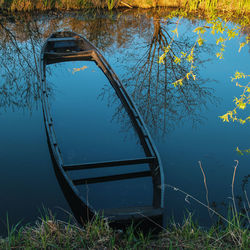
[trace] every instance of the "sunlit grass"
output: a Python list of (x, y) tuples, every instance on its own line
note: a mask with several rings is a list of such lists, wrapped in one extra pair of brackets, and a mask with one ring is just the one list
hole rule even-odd
[(118, 2), (118, 0), (103, 0), (105, 1), (97, 0), (0, 0), (0, 7), (7, 10), (14, 12), (15, 11), (29, 11), (40, 10), (42, 11), (54, 9), (54, 10), (58, 9), (59, 10), (76, 10), (95, 7), (106, 8), (110, 9), (110, 10), (116, 6)]
[(250, 2), (247, 0), (229, 0), (231, 1), (223, 0), (186, 0), (185, 7), (186, 10), (192, 11), (203, 10), (212, 12), (213, 11), (235, 11), (239, 13), (249, 13), (250, 9)]
[(19, 11), (48, 10), (53, 9), (68, 10), (89, 8), (93, 7), (100, 8), (107, 8), (110, 10), (119, 6), (124, 7), (143, 7), (141, 8), (150, 7), (173, 7), (182, 8), (183, 10), (194, 11), (200, 10), (211, 11), (217, 10), (224, 11), (235, 11), (239, 13), (250, 13), (250, 2), (247, 0), (182, 0), (178, 1), (174, 0), (164, 1), (158, 1), (158, 4), (154, 1), (142, 0), (123, 0), (125, 1), (117, 0), (0, 0), (0, 7), (7, 10), (12, 11)]

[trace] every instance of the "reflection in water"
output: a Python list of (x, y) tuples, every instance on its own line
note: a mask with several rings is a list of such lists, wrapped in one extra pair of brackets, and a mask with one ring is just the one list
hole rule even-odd
[[(54, 63), (46, 66), (46, 71), (52, 72), (45, 78), (49, 83), (49, 88), (54, 90), (48, 97), (50, 104), (51, 112), (54, 122), (54, 126), (60, 150), (63, 156), (63, 160), (68, 164), (73, 162), (74, 163), (105, 161), (133, 158), (139, 158), (144, 156), (144, 152), (141, 147), (139, 139), (132, 126), (131, 120), (113, 88), (106, 77), (93, 61), (82, 60), (78, 59), (78, 61)], [(113, 117), (118, 107), (122, 107), (121, 113), (125, 114), (124, 121), (129, 124), (128, 128), (125, 133), (122, 121), (115, 122)], [(99, 96), (104, 85), (108, 87), (110, 92), (115, 96), (116, 101), (111, 104), (106, 98)], [(72, 68), (83, 68), (86, 70), (72, 74)]]
[[(166, 58), (163, 66), (158, 63), (158, 59), (164, 49), (168, 44), (171, 39), (170, 35), (167, 31), (164, 22), (164, 28), (161, 18), (155, 18), (153, 23), (154, 31), (147, 36), (152, 37), (146, 44), (147, 49), (138, 48), (137, 52), (141, 50), (146, 52), (138, 59), (138, 54), (134, 49), (128, 56), (127, 52), (125, 59), (128, 63), (126, 65), (126, 72), (131, 72), (124, 77), (124, 81), (144, 118), (148, 127), (156, 134), (160, 134), (160, 130), (164, 133), (174, 128), (179, 122), (183, 122), (187, 119), (192, 120), (194, 127), (202, 122), (203, 118), (199, 111), (206, 107), (207, 103), (218, 103), (219, 99), (213, 95), (213, 89), (209, 88), (205, 86), (206, 81), (201, 79), (197, 81), (192, 80), (186, 81), (184, 85), (175, 88), (171, 83), (180, 78), (188, 72), (189, 65), (176, 65), (174, 62), (174, 55), (180, 53), (184, 48), (191, 48), (192, 44), (188, 37), (183, 41), (175, 41), (172, 47), (172, 53)], [(108, 89), (103, 89), (102, 95), (108, 95), (112, 104), (112, 98)], [(123, 120), (123, 115), (118, 107), (117, 112), (117, 120)], [(132, 66), (136, 60), (137, 63), (133, 66)], [(129, 126), (126, 123), (125, 127)]]
[(0, 22), (1, 37), (0, 42), (0, 55), (1, 53), (0, 62), (1, 66), (0, 99), (0, 104), (2, 108), (11, 107), (12, 109), (19, 108), (27, 108), (31, 109), (34, 101), (36, 102), (39, 98), (38, 69), (38, 55), (40, 47), (40, 33), (36, 22), (29, 22), (21, 28), (25, 28), (22, 33), (17, 29), (18, 25), (4, 22)]
[[(42, 16), (36, 19), (31, 16), (20, 16), (8, 18), (3, 17), (0, 21), (0, 30), (1, 36), (0, 40), (1, 68), (1, 105), (4, 109), (9, 106), (14, 107), (31, 108), (33, 102), (39, 98), (39, 86), (37, 81), (38, 73), (38, 60), (42, 43), (53, 31), (66, 29), (73, 30), (80, 34), (84, 33), (88, 39), (92, 42), (99, 48), (104, 50), (116, 43), (120, 46), (124, 46), (124, 43), (129, 42), (133, 37), (134, 31), (131, 35), (130, 29), (137, 26), (136, 19), (133, 15), (129, 17), (131, 20), (124, 22), (124, 16), (120, 22), (115, 22), (115, 17), (108, 18), (102, 17), (97, 17), (96, 13), (74, 14), (64, 16), (59, 14), (55, 16), (48, 16), (45, 20)], [(143, 30), (149, 26), (149, 22), (145, 22)]]
[[(188, 190), (189, 186), (192, 192), (196, 192), (199, 185), (200, 175), (199, 169), (195, 172), (192, 167), (194, 161), (202, 160), (209, 165), (208, 180), (213, 181), (211, 196), (221, 192), (216, 199), (218, 205), (222, 197), (226, 197), (225, 186), (221, 182), (227, 175), (227, 180), (231, 178), (231, 172), (224, 166), (231, 167), (231, 155), (227, 152), (232, 152), (231, 143), (247, 137), (246, 132), (232, 138), (234, 127), (221, 127), (225, 124), (219, 125), (212, 132), (208, 129), (194, 132), (184, 127), (187, 121), (195, 125), (199, 124), (206, 119), (201, 115), (206, 115), (205, 108), (213, 103), (218, 104), (218, 98), (203, 77), (211, 77), (211, 69), (208, 76), (204, 69), (200, 75), (202, 62), (200, 58), (196, 58), (197, 65), (196, 74), (200, 80), (184, 82), (183, 86), (174, 87), (171, 83), (175, 80), (180, 78), (189, 71), (188, 65), (183, 64), (179, 66), (174, 63), (173, 55), (179, 55), (181, 51), (188, 50), (192, 44), (192, 36), (188, 30), (191, 24), (186, 19), (182, 27), (185, 38), (175, 40), (172, 46), (172, 51), (165, 60), (165, 65), (159, 65), (158, 60), (163, 50), (171, 40), (173, 27), (177, 19), (163, 20), (160, 15), (153, 15), (150, 11), (141, 13), (134, 11), (111, 16), (76, 13), (67, 13), (63, 15), (30, 17), (23, 18), (17, 17), (10, 19), (2, 18), (0, 22), (0, 75), (0, 99), (1, 111), (6, 110), (10, 107), (15, 110), (21, 108), (25, 110), (31, 110), (39, 99), (40, 95), (39, 91), (40, 87), (37, 80), (38, 70), (38, 60), (42, 42), (53, 32), (59, 30), (72, 30), (85, 36), (113, 60), (115, 65), (123, 65), (116, 72), (124, 77), (126, 87), (136, 103), (152, 134), (159, 135), (166, 134), (159, 139), (168, 143), (158, 142), (162, 149), (162, 157), (167, 169), (166, 173), (171, 179), (171, 183), (181, 182)], [(129, 130), (129, 123), (125, 119), (121, 108), (118, 104), (112, 119), (120, 123), (122, 132)], [(239, 160), (242, 167), (238, 178), (243, 179), (245, 189), (247, 189), (249, 177), (246, 167), (247, 161), (243, 157)], [(216, 67), (213, 72), (215, 78), (222, 82), (227, 74), (226, 70), (234, 63), (229, 61), (219, 73)], [(98, 98), (106, 98), (111, 106), (115, 100), (112, 93), (105, 86)], [(176, 193), (166, 198), (169, 207), (174, 200), (174, 206), (184, 208), (180, 200), (175, 199)], [(225, 107), (217, 113), (207, 117), (205, 125), (214, 128), (210, 121), (214, 116), (223, 114)], [(207, 44), (205, 50), (199, 52), (207, 59), (210, 49)], [(217, 87), (218, 95), (224, 98), (228, 92)], [(224, 144), (217, 140), (224, 130), (228, 134), (224, 138)], [(179, 134), (172, 139), (165, 136), (174, 134), (174, 130)], [(2, 154), (1, 156), (7, 166), (9, 157), (6, 153), (6, 159)], [(229, 94), (234, 95), (234, 89), (228, 89)], [(192, 180), (187, 178), (192, 170)], [(228, 103), (233, 100), (230, 95)], [(187, 140), (189, 146), (184, 147)], [(54, 96), (53, 88), (50, 95)], [(181, 125), (181, 130), (176, 128)], [(28, 157), (24, 153), (22, 157)], [(222, 163), (218, 155), (223, 159)], [(198, 140), (202, 137), (202, 142)]]
[[(218, 103), (219, 99), (215, 97), (213, 89), (207, 87), (207, 80), (203, 80), (199, 73), (199, 68), (195, 69), (199, 80), (189, 79), (189, 81), (185, 80), (182, 86), (175, 87), (172, 83), (186, 75), (189, 71), (189, 66), (188, 62), (180, 65), (174, 63), (174, 56), (179, 54), (183, 51), (187, 51), (191, 49), (193, 45), (189, 35), (184, 38), (172, 41), (171, 32), (173, 20), (164, 21), (158, 17), (153, 17), (153, 31), (148, 42), (146, 44), (143, 55), (138, 55), (134, 50), (130, 55), (132, 62), (137, 61), (134, 66), (129, 65), (127, 71), (131, 72), (131, 74), (124, 76), (127, 85), (143, 116), (146, 123), (151, 129), (155, 135), (168, 132), (178, 126), (186, 120), (191, 120), (195, 127), (205, 119), (201, 115), (200, 111), (207, 107), (207, 103)], [(171, 51), (164, 60), (164, 64), (159, 64), (158, 60), (164, 50), (171, 42)], [(202, 62), (199, 58), (196, 58), (198, 64), (201, 66)], [(205, 49), (208, 54), (209, 51), (208, 45)]]

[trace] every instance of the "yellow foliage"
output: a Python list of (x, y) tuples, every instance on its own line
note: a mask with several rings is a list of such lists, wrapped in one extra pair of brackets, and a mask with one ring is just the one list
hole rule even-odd
[(34, 9), (34, 2), (33, 2), (30, 0), (14, 0), (11, 5), (10, 9), (12, 10), (10, 11), (30, 11)]
[(178, 30), (176, 26), (176, 29), (175, 29), (170, 32), (174, 32), (172, 33), (176, 34), (177, 38), (178, 36)]
[(89, 67), (86, 66), (84, 66), (80, 68), (73, 68), (73, 72), (71, 73), (75, 74), (75, 73), (80, 71), (83, 70), (87, 69)]
[(225, 122), (229, 122), (228, 114), (229, 115), (227, 112), (226, 114), (225, 114), (221, 116), (218, 117), (220, 118), (224, 121), (223, 122), (227, 121)]
[(180, 64), (181, 60), (179, 57), (175, 56), (174, 62), (177, 64)]
[[(250, 86), (249, 88), (250, 82), (245, 85), (239, 84), (237, 81), (235, 86), (243, 88), (243, 92), (240, 97), (240, 98), (235, 97), (234, 99), (235, 107), (232, 111), (228, 111), (225, 115), (221, 116), (218, 116), (224, 121), (222, 122), (226, 121), (229, 122), (229, 117), (234, 123), (234, 121), (238, 121), (240, 124), (244, 124), (247, 122), (245, 121), (250, 121), (250, 116), (244, 119), (236, 117), (238, 108), (239, 109), (243, 110), (246, 108), (247, 104), (250, 104)], [(244, 79), (250, 76), (250, 75), (247, 75), (242, 72), (236, 71), (233, 78), (232, 76), (231, 79), (232, 83), (234, 80), (243, 79)]]

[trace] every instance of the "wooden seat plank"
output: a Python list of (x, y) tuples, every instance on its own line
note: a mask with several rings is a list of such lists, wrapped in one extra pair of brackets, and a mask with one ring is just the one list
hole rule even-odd
[(144, 171), (140, 172), (136, 172), (124, 174), (115, 175), (98, 177), (87, 178), (77, 179), (72, 181), (74, 185), (79, 185), (90, 184), (106, 182), (113, 181), (122, 180), (126, 179), (139, 178), (151, 176), (151, 171)]
[(74, 37), (63, 37), (61, 38), (50, 38), (49, 37), (48, 42), (59, 42), (70, 41), (74, 41), (78, 40)]
[(150, 163), (154, 163), (156, 161), (156, 157), (145, 157), (147, 158), (134, 159), (122, 160), (114, 161), (102, 162), (88, 163), (82, 164), (68, 165), (64, 165), (63, 168), (66, 171), (71, 171), (78, 170), (95, 168), (112, 167), (129, 165)]

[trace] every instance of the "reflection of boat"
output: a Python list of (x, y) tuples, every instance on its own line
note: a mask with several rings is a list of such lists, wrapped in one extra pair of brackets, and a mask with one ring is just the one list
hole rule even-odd
[[(107, 62), (96, 48), (84, 38), (75, 33), (66, 31), (52, 34), (46, 41), (42, 49), (40, 65), (41, 69), (42, 101), (45, 124), (49, 145), (56, 169), (56, 173), (60, 184), (76, 218), (81, 222), (92, 218), (96, 213), (100, 213), (112, 223), (117, 224), (124, 224), (128, 223), (132, 220), (146, 223), (150, 221), (156, 222), (162, 225), (163, 210), (164, 188), (163, 173), (161, 163), (157, 151), (137, 109), (133, 102), (130, 98), (114, 72)], [(145, 158), (140, 158), (124, 159), (112, 161), (81, 163), (83, 164), (65, 164), (56, 137), (53, 120), (51, 115), (49, 102), (48, 99), (49, 95), (46, 80), (46, 65), (64, 62), (66, 61), (94, 61), (106, 76), (125, 109), (132, 123), (140, 142), (138, 146), (143, 148)], [(143, 207), (139, 206), (134, 206), (125, 208), (97, 209), (89, 204), (88, 200), (81, 192), (80, 187), (87, 184), (104, 183), (109, 183), (113, 181), (117, 181), (140, 178), (151, 177), (153, 190), (152, 205)], [(79, 171), (83, 172), (89, 169), (105, 169), (113, 167), (120, 167), (123, 166), (123, 173), (87, 178), (72, 178), (70, 173)], [(129, 166), (134, 166), (137, 172), (125, 171)], [(140, 166), (147, 167), (141, 170)]]

